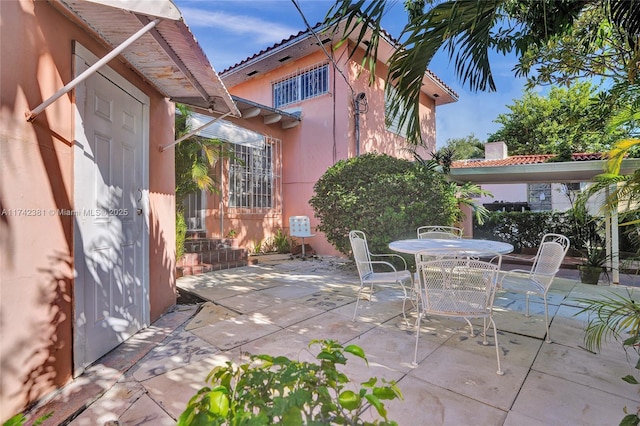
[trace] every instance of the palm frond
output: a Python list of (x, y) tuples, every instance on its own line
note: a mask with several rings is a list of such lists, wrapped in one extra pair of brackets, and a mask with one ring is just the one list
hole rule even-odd
[(624, 139), (617, 142), (609, 152), (607, 155), (608, 156), (607, 165), (606, 165), (608, 173), (615, 174), (619, 174), (623, 160), (630, 149), (637, 146), (640, 146), (640, 139)]
[(585, 330), (585, 344), (588, 349), (599, 353), (603, 343), (614, 339), (622, 343), (632, 341), (640, 335), (640, 308), (631, 297), (611, 293), (611, 296), (603, 296), (602, 300), (582, 299), (578, 299), (575, 301), (587, 305), (576, 314), (577, 315), (588, 313), (589, 317), (588, 324)]
[(499, 9), (504, 1), (498, 0), (461, 0), (441, 3), (424, 14), (408, 23), (400, 38), (405, 40), (399, 49), (394, 52), (389, 61), (387, 96), (391, 101), (388, 113), (390, 117), (399, 119), (399, 126), (408, 128), (408, 143), (419, 144), (421, 140), (421, 133), (419, 109), (422, 81), (430, 61), (443, 46), (447, 47), (450, 56), (454, 61), (457, 75), (474, 90), (486, 90), (488, 85), (491, 90), (496, 90), (489, 63), (488, 51), (492, 44), (490, 31), (499, 17)]

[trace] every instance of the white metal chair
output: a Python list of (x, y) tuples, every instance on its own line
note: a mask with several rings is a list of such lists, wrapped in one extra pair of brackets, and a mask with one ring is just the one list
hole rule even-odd
[(532, 266), (530, 270), (516, 269), (509, 271), (502, 271), (499, 286), (503, 291), (521, 293), (526, 294), (526, 317), (530, 316), (529, 311), (529, 298), (532, 294), (543, 298), (545, 310), (546, 334), (546, 342), (551, 343), (548, 314), (547, 295), (549, 289), (555, 277), (570, 246), (570, 241), (566, 236), (558, 234), (548, 233), (543, 236)]
[(449, 226), (422, 226), (417, 228), (417, 235), (419, 239), (433, 238), (434, 239), (457, 239), (462, 238), (463, 230), (460, 228)]
[(316, 235), (311, 233), (310, 220), (308, 216), (292, 216), (289, 218), (290, 236), (293, 237), (297, 237), (302, 239), (302, 258), (305, 259), (306, 258), (305, 247), (305, 238), (313, 237)]
[(493, 304), (501, 262), (501, 255), (496, 253), (491, 261), (481, 260), (470, 256), (466, 253), (449, 251), (443, 254), (424, 253), (419, 257), (428, 259), (417, 264), (417, 272), (420, 278), (417, 283), (419, 299), (418, 304), (418, 318), (416, 322), (416, 338), (413, 364), (417, 366), (417, 355), (421, 321), (425, 315), (429, 315), (464, 318), (469, 326), (471, 338), (475, 336), (473, 326), (469, 318), (483, 318), (483, 326), (482, 333), (484, 345), (488, 345), (487, 332), (489, 325), (493, 327), (498, 369), (496, 374), (503, 375), (500, 360), (500, 352), (496, 327), (493, 317)]
[[(361, 231), (354, 230), (349, 233), (350, 241), (354, 258), (360, 278), (360, 288), (358, 292), (355, 310), (353, 317), (354, 322), (356, 317), (360, 298), (365, 285), (369, 285), (371, 294), (373, 294), (373, 285), (387, 283), (400, 283), (403, 293), (403, 302), (402, 313), (406, 321), (405, 307), (407, 296), (407, 291), (404, 283), (408, 282), (411, 289), (413, 284), (413, 279), (411, 273), (407, 267), (406, 261), (399, 254), (372, 254), (369, 250), (365, 234)], [(393, 264), (387, 261), (379, 260), (372, 260), (373, 257), (399, 258), (404, 265), (404, 270), (397, 270)], [(388, 270), (381, 272), (374, 271), (375, 266)]]

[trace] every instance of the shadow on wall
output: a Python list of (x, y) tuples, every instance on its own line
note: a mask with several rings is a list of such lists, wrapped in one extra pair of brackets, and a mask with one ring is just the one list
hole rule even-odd
[[(157, 215), (159, 207), (153, 203), (153, 198), (173, 197), (169, 194), (161, 194), (155, 193), (150, 195), (149, 207), (150, 211), (149, 218), (150, 223), (149, 236), (149, 295), (151, 307), (150, 315), (152, 321), (160, 316), (176, 303), (177, 296), (176, 281), (176, 252), (175, 233), (170, 240), (161, 226)], [(167, 211), (165, 216), (175, 218), (175, 211)], [(171, 203), (168, 210), (174, 210), (176, 206)]]
[[(71, 312), (72, 275), (72, 259), (68, 253), (56, 252), (50, 259), (50, 266), (38, 270), (39, 274), (38, 278), (29, 278), (29, 281), (39, 279), (37, 305), (43, 314), (31, 317), (29, 323), (23, 325), (20, 338), (12, 341), (10, 347), (3, 348), (3, 355), (0, 367), (3, 377), (3, 386), (12, 383), (20, 383), (13, 392), (2, 396), (16, 403), (12, 410), (17, 410), (38, 399), (44, 394), (63, 384), (69, 377), (57, 372), (68, 370), (68, 355), (71, 342), (71, 319), (68, 313)], [(7, 334), (1, 330), (6, 327), (4, 314), (0, 319), (0, 334)], [(13, 385), (8, 389), (3, 389), (3, 393), (13, 389)], [(3, 412), (3, 417), (11, 414)]]

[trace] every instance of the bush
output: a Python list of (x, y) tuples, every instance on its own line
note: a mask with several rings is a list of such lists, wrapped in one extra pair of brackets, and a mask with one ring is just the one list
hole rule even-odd
[[(205, 386), (190, 400), (186, 409), (179, 418), (177, 426), (210, 425), (265, 425), (269, 424), (300, 425), (397, 425), (395, 421), (388, 420), (383, 400), (402, 398), (402, 394), (394, 382), (383, 381), (379, 386), (375, 377), (361, 384), (361, 389), (349, 389), (350, 379), (337, 369), (336, 365), (346, 365), (346, 352), (366, 360), (363, 350), (355, 345), (343, 346), (332, 340), (314, 340), (308, 346), (320, 345), (321, 349), (316, 358), (320, 363), (294, 361), (284, 356), (252, 355), (249, 363), (236, 366), (229, 362), (212, 370), (206, 379), (212, 386)], [(372, 405), (383, 421), (367, 422), (361, 419), (362, 415)]]
[(176, 261), (179, 261), (182, 257), (184, 253), (184, 243), (186, 238), (187, 228), (186, 222), (182, 211), (178, 210), (176, 212)]
[[(473, 231), (474, 238), (499, 240), (513, 244), (516, 253), (520, 252), (525, 248), (537, 248), (543, 235), (547, 233), (557, 233), (565, 235), (570, 239), (572, 250), (583, 251), (587, 248), (585, 244), (592, 243), (601, 244), (604, 238), (604, 232), (599, 229), (599, 219), (588, 215), (582, 218), (574, 216), (573, 210), (563, 212), (551, 211), (533, 212), (529, 211), (521, 212), (492, 212), (482, 225), (475, 223)], [(635, 228), (627, 227), (619, 227), (620, 237), (619, 249), (623, 252), (638, 252), (638, 241), (632, 238), (637, 232)]]
[(370, 251), (380, 253), (389, 252), (388, 245), (391, 241), (403, 238), (416, 238), (416, 228), (423, 225), (452, 225), (459, 210), (455, 196), (448, 190), (449, 186), (443, 174), (431, 170), (424, 165), (380, 154), (366, 154), (361, 156), (338, 162), (327, 170), (314, 186), (314, 195), (309, 202), (321, 224), (316, 228), (325, 234), (329, 242), (341, 253), (349, 254), (351, 250), (348, 235), (350, 230), (360, 230), (366, 233)]
[(474, 224), (473, 234), (475, 238), (500, 240), (514, 245), (515, 252), (520, 252), (525, 248), (537, 248), (543, 235), (547, 233), (556, 233), (566, 235), (570, 240), (572, 248), (580, 248), (582, 244), (581, 239), (574, 236), (574, 219), (570, 213), (547, 211), (543, 212), (526, 212), (492, 212), (482, 225)]

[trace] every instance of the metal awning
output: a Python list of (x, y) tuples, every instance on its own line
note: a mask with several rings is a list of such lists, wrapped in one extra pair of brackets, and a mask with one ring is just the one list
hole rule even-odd
[(121, 55), (129, 64), (162, 94), (173, 101), (212, 112), (240, 117), (241, 114), (221, 80), (183, 19), (177, 7), (169, 0), (50, 0), (57, 9), (92, 32), (109, 48), (116, 48), (127, 40), (135, 33), (160, 17), (159, 22), (140, 37), (122, 50)]
[[(228, 121), (220, 119), (198, 131), (196, 135), (206, 138), (219, 139), (235, 145), (241, 145), (259, 149), (265, 147), (265, 136), (259, 133), (243, 128)], [(193, 128), (198, 128), (210, 122), (211, 117), (202, 114), (194, 113), (189, 118), (189, 125)]]

